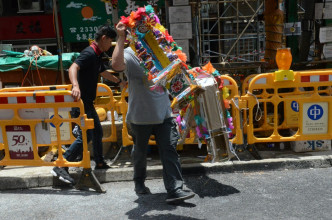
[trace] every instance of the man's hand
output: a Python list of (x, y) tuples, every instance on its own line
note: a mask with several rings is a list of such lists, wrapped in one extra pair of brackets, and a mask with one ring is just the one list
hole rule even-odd
[(72, 97), (73, 97), (75, 101), (79, 101), (81, 97), (81, 93), (79, 87), (77, 86), (73, 86), (72, 91)]
[(119, 37), (120, 36), (125, 36), (125, 32), (127, 28), (126, 25), (121, 22), (119, 22), (116, 27), (116, 29)]
[(121, 89), (125, 88), (127, 86), (128, 82), (126, 81), (121, 81), (119, 85)]

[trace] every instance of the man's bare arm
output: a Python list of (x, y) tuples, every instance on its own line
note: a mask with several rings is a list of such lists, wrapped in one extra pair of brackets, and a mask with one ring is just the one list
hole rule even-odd
[(78, 72), (80, 68), (76, 63), (73, 63), (70, 67), (68, 71), (69, 75), (69, 78), (72, 84), (72, 96), (75, 100), (79, 100), (81, 96), (81, 92), (80, 91), (78, 82), (77, 77)]
[(112, 57), (112, 68), (116, 71), (123, 71), (125, 70), (124, 53), (124, 49), (125, 35), (126, 27), (123, 23), (119, 22), (116, 27), (116, 28), (118, 35), (117, 43), (113, 52)]

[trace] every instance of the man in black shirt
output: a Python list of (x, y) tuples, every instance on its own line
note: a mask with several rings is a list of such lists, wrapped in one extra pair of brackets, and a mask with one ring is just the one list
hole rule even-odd
[[(83, 99), (84, 107), (85, 112), (88, 118), (94, 118), (94, 129), (87, 130), (87, 137), (88, 143), (91, 139), (93, 143), (94, 159), (96, 163), (96, 169), (106, 169), (110, 167), (104, 161), (102, 149), (102, 141), (103, 133), (100, 121), (93, 104), (96, 97), (96, 91), (98, 82), (99, 74), (103, 77), (115, 83), (121, 83), (121, 80), (109, 73), (105, 68), (101, 59), (102, 53), (108, 51), (116, 37), (116, 33), (114, 29), (107, 25), (100, 27), (95, 35), (95, 41), (88, 47), (83, 50), (69, 69), (69, 77), (72, 84), (72, 95), (75, 100)], [(82, 135), (80, 133), (76, 140), (71, 145), (68, 150), (64, 153), (64, 158), (68, 161), (73, 161), (82, 153), (83, 147)], [(68, 169), (58, 167), (54, 167), (52, 171), (51, 171), (53, 175), (59, 177), (60, 180), (67, 183), (75, 183), (68, 173)]]

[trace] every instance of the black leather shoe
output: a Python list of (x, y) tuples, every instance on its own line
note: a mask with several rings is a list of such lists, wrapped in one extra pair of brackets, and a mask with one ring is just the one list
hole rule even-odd
[(108, 166), (105, 162), (101, 164), (97, 164), (95, 168), (96, 170), (99, 169), (108, 169), (111, 167), (109, 166)]
[(148, 187), (146, 187), (144, 183), (139, 183), (135, 182), (135, 192), (138, 194), (149, 194), (151, 193)]
[(170, 204), (178, 204), (184, 201), (185, 200), (192, 198), (195, 196), (195, 193), (191, 192), (187, 192), (181, 189), (180, 189), (176, 191), (176, 192), (168, 194), (167, 199), (166, 197), (166, 202)]

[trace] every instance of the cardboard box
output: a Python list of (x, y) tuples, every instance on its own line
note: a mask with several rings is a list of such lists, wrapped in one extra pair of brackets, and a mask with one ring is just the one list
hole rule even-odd
[(297, 141), (291, 142), (291, 149), (295, 152), (301, 152), (320, 151), (326, 151), (331, 150), (331, 140), (312, 140), (308, 141)]

